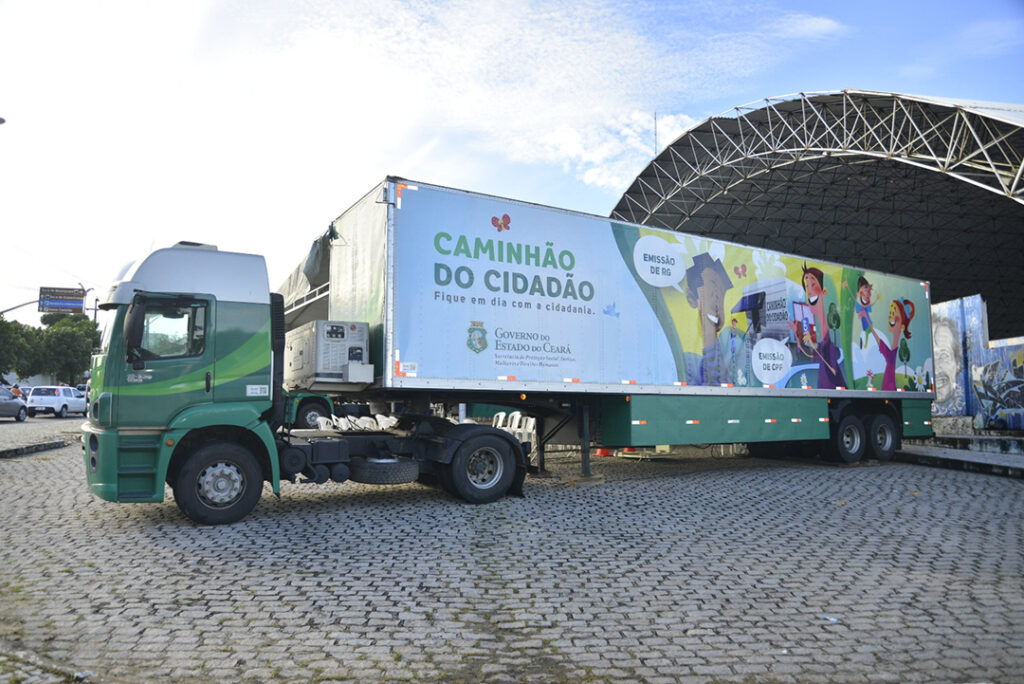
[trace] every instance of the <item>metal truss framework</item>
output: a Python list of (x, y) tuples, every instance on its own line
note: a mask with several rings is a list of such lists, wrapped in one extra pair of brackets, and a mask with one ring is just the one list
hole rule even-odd
[(611, 214), (612, 218), (732, 241), (931, 280), (936, 302), (980, 292), (989, 303), (991, 333), (998, 338), (1024, 333), (1024, 106), (968, 103), (864, 91), (846, 91), (765, 100), (763, 104), (735, 108), (735, 116), (714, 117), (691, 129), (658, 155), (631, 185)]

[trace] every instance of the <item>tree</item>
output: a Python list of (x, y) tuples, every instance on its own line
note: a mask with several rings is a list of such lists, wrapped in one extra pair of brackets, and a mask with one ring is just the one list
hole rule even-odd
[(92, 347), (92, 336), (86, 331), (80, 330), (74, 325), (61, 325), (57, 324), (42, 333), (46, 362), (49, 371), (60, 381), (75, 385), (89, 365)]
[[(98, 347), (101, 340), (101, 334), (98, 329), (96, 323), (87, 317), (81, 314), (47, 314), (40, 318), (51, 329), (64, 328), (76, 330), (90, 339), (92, 347)], [(60, 316), (51, 324), (46, 323), (46, 317), (51, 315)]]
[(17, 346), (20, 341), (17, 332), (12, 323), (0, 317), (0, 374), (6, 375), (14, 368), (18, 354)]
[(7, 373), (13, 371), (20, 377), (28, 377), (38, 374), (54, 374), (60, 381), (75, 384), (89, 366), (92, 348), (99, 347), (101, 336), (95, 323), (86, 316), (78, 314), (46, 314), (40, 318), (48, 326), (45, 330), (0, 318), (0, 372)]
[(45, 327), (51, 327), (56, 323), (67, 318), (75, 314), (70, 314), (58, 312), (48, 312), (42, 314), (40, 317), (41, 324)]
[(22, 344), (21, 351), (14, 368), (19, 377), (29, 377), (37, 374), (50, 372), (47, 367), (46, 356), (42, 339), (42, 329), (26, 325), (16, 324), (19, 328), (19, 337)]
[(0, 373), (6, 374), (13, 371), (23, 378), (38, 372), (33, 370), (36, 366), (39, 358), (35, 335), (39, 330), (15, 321), (7, 321), (0, 316)]

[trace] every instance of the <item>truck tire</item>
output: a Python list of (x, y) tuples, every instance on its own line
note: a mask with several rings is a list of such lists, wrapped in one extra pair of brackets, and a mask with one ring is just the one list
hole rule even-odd
[(408, 459), (370, 459), (358, 457), (352, 459), (349, 465), (350, 472), (349, 479), (353, 481), (368, 484), (403, 484), (415, 481), (419, 475), (419, 464), (415, 461)]
[(499, 437), (491, 435), (481, 435), (469, 439), (459, 447), (450, 465), (450, 485), (455, 494), (469, 503), (487, 503), (497, 500), (506, 494), (512, 483), (515, 473), (515, 463), (509, 443)]
[(857, 415), (848, 415), (841, 419), (833, 436), (831, 446), (831, 455), (837, 460), (847, 463), (854, 463), (860, 461), (866, 449), (867, 437), (863, 422)]
[(329, 418), (330, 414), (325, 411), (323, 407), (319, 402), (307, 400), (300, 405), (296, 414), (296, 423), (295, 427), (309, 429), (318, 429), (319, 425), (318, 418)]
[(66, 405), (61, 407), (59, 411), (56, 415), (61, 418), (63, 419), (67, 417), (68, 413), (68, 409)]
[(881, 461), (889, 461), (893, 457), (898, 441), (898, 435), (895, 423), (888, 415), (877, 414), (870, 417), (868, 429), (868, 456)]
[(218, 441), (204, 444), (197, 449), (187, 458), (174, 479), (173, 490), (176, 503), (181, 511), (190, 519), (200, 524), (209, 525), (229, 524), (241, 519), (253, 509), (261, 496), (263, 485), (263, 473), (252, 452), (237, 443)]

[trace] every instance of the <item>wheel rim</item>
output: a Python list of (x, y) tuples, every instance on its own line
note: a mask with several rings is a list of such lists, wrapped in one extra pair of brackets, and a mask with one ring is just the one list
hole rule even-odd
[(893, 440), (892, 434), (888, 427), (883, 425), (877, 428), (875, 434), (875, 443), (878, 448), (883, 451), (887, 451), (891, 448)]
[(325, 417), (322, 413), (314, 409), (310, 409), (305, 414), (305, 421), (307, 426), (313, 428), (319, 428), (318, 418)]
[(244, 474), (234, 463), (218, 462), (204, 469), (200, 474), (197, 480), (197, 492), (203, 503), (211, 507), (224, 507), (233, 503), (241, 496), (245, 482)]
[(466, 463), (466, 471), (469, 482), (478, 489), (486, 489), (495, 485), (501, 478), (504, 466), (501, 456), (495, 449), (487, 447), (478, 449), (471, 454)]
[(843, 445), (847, 453), (854, 454), (859, 450), (861, 437), (859, 431), (853, 426), (848, 426), (843, 432), (842, 439)]

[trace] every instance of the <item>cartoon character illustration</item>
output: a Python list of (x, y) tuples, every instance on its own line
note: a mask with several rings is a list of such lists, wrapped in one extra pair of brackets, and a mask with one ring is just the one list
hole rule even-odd
[[(803, 283), (807, 304), (799, 308), (794, 302), (794, 319), (788, 322), (795, 336), (797, 346), (802, 353), (815, 359), (819, 364), (817, 385), (819, 389), (834, 389), (839, 386), (847, 386), (840, 362), (840, 350), (830, 337), (824, 299), (827, 292), (824, 286), (824, 273), (816, 267), (807, 268), (806, 262), (803, 266)], [(796, 314), (798, 308), (806, 313)]]
[(871, 330), (877, 341), (879, 350), (883, 356), (886, 364), (883, 376), (882, 391), (897, 391), (895, 373), (897, 356), (901, 340), (901, 334), (907, 339), (912, 338), (908, 327), (915, 314), (915, 308), (913, 302), (908, 299), (894, 299), (889, 307), (888, 326), (892, 335), (892, 347), (888, 346), (873, 326)]
[(871, 328), (871, 322), (870, 317), (873, 305), (877, 303), (882, 297), (879, 293), (872, 302), (873, 285), (862, 275), (858, 277), (856, 295), (849, 287), (848, 282), (844, 280), (843, 284), (847, 289), (855, 301), (855, 316), (861, 319), (862, 329), (859, 342), (862, 349), (866, 347), (869, 331)]
[(692, 265), (686, 272), (686, 294), (687, 302), (698, 311), (703, 351), (700, 366), (700, 384), (717, 384), (731, 382), (729, 368), (719, 345), (719, 335), (724, 327), (725, 293), (733, 286), (720, 259), (712, 259), (709, 253), (705, 252), (694, 256)]

